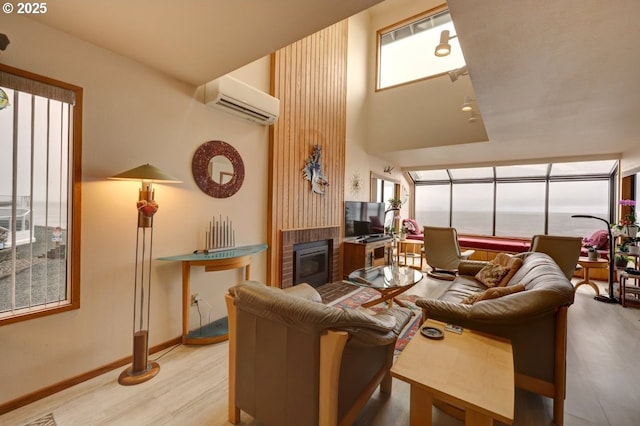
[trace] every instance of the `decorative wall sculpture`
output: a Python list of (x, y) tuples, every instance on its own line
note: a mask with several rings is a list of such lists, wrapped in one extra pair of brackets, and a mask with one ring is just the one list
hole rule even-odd
[(303, 169), (303, 174), (305, 179), (311, 182), (312, 190), (315, 193), (323, 195), (325, 191), (325, 187), (329, 185), (322, 171), (321, 158), (321, 147), (316, 144), (313, 149), (313, 152), (307, 160), (305, 167)]

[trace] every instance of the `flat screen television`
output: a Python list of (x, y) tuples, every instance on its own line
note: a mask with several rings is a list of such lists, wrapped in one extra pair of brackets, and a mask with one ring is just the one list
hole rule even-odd
[(381, 235), (385, 232), (384, 226), (385, 218), (385, 203), (352, 201), (345, 201), (345, 238), (352, 237), (357, 237)]

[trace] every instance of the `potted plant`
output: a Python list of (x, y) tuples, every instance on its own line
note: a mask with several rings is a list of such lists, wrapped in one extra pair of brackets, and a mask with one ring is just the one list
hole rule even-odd
[(628, 263), (631, 259), (627, 256), (623, 254), (616, 254), (614, 260), (615, 266), (619, 268), (626, 268), (628, 264)]
[(396, 209), (400, 209), (402, 205), (402, 201), (399, 199), (394, 197), (387, 200), (390, 206), (390, 208)]
[(400, 240), (406, 240), (407, 230), (406, 226), (402, 226), (400, 229), (400, 235), (399, 233)]
[(635, 212), (636, 200), (626, 199), (624, 200), (619, 200), (619, 205), (623, 206), (623, 208), (628, 207), (629, 209), (627, 213), (626, 213), (618, 226), (622, 228), (622, 232), (628, 237), (635, 238), (637, 234), (638, 230), (637, 220)]

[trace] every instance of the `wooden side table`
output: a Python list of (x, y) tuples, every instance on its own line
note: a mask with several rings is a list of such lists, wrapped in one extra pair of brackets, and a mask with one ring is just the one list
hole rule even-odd
[(584, 274), (583, 279), (577, 283), (574, 288), (574, 293), (580, 285), (586, 284), (592, 287), (598, 296), (600, 294), (598, 285), (590, 279), (590, 269), (603, 269), (609, 267), (609, 259), (603, 259), (591, 260), (586, 257), (579, 257), (578, 262), (583, 268)]
[(620, 271), (620, 301), (623, 307), (632, 306), (640, 307), (640, 275), (630, 274), (625, 271)]
[[(423, 259), (422, 250), (424, 246), (424, 240), (418, 240), (406, 239), (404, 240), (399, 240), (396, 255), (396, 260), (399, 265), (401, 256), (403, 257), (404, 265), (421, 271), (423, 267)], [(419, 266), (415, 266), (415, 260), (419, 258)]]
[(391, 376), (410, 384), (410, 426), (424, 426), (432, 424), (432, 407), (434, 400), (446, 403), (465, 411), (465, 425), (492, 425), (494, 419), (506, 424), (512, 424), (514, 416), (515, 387), (514, 382), (514, 366), (512, 346), (509, 341), (466, 329), (460, 334), (444, 331), (445, 323), (427, 319), (424, 325), (438, 328), (444, 332), (444, 338), (440, 340), (431, 340), (418, 333), (411, 340), (391, 368)]

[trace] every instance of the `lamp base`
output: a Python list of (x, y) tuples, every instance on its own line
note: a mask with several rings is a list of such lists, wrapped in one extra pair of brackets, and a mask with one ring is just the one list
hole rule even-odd
[(606, 303), (618, 303), (618, 300), (608, 295), (598, 295), (594, 297), (594, 300)]
[(147, 368), (140, 372), (133, 373), (133, 366), (128, 368), (121, 373), (118, 379), (119, 384), (126, 386), (139, 384), (149, 380), (157, 375), (160, 370), (160, 365), (156, 362), (152, 361), (147, 364)]
[(149, 380), (159, 373), (160, 367), (157, 362), (148, 362), (148, 330), (140, 330), (134, 333), (133, 358), (131, 366), (120, 374), (118, 381), (121, 385), (135, 385)]

